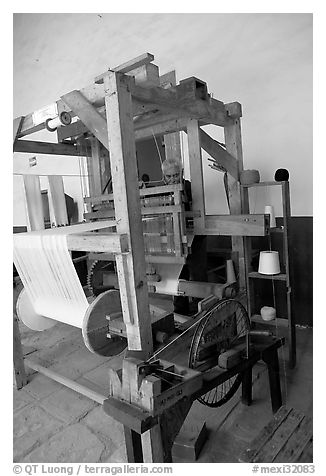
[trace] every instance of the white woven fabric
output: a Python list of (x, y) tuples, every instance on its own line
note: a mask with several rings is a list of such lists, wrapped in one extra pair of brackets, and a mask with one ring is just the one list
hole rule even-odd
[(85, 223), (76, 225), (16, 234), (14, 236), (14, 263), (36, 314), (43, 316), (81, 328), (84, 315), (88, 306), (87, 300), (70, 255), (67, 244), (67, 235), (75, 233), (81, 233), (112, 226), (112, 222), (103, 221), (94, 223)]

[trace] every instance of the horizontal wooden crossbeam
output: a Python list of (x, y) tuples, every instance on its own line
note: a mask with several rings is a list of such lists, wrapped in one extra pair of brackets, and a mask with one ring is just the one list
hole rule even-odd
[[(153, 61), (155, 56), (149, 53), (145, 53), (135, 58), (116, 67), (112, 68), (108, 68), (108, 70), (124, 73), (127, 73), (143, 65), (145, 65)], [(98, 84), (102, 84), (103, 82), (104, 76), (108, 73), (106, 72), (96, 77), (94, 82)]]
[(53, 143), (37, 141), (23, 140), (19, 139), (14, 144), (14, 152), (41, 154), (57, 155), (78, 156), (85, 155), (84, 150), (82, 153), (76, 146), (72, 144), (60, 143)]
[(243, 236), (264, 236), (268, 234), (269, 228), (269, 215), (259, 214), (251, 214), (247, 215), (206, 215), (203, 229), (194, 228), (194, 234), (207, 235)]
[[(224, 104), (220, 101), (209, 97), (205, 100), (197, 97), (195, 88), (192, 97), (187, 90), (186, 93), (182, 85), (166, 89), (159, 87), (154, 87), (150, 88), (137, 85), (137, 81), (133, 80), (130, 85), (132, 97), (137, 101), (138, 113), (142, 111), (139, 107), (139, 102), (154, 105), (154, 109), (157, 107), (164, 108), (165, 112), (169, 109), (176, 112), (178, 118), (182, 112), (184, 116), (204, 120), (208, 123), (224, 126), (229, 122), (230, 118)], [(105, 98), (105, 91), (104, 84), (93, 84), (78, 91), (94, 108), (99, 108), (104, 106)], [(35, 120), (36, 115), (33, 113), (24, 117), (21, 129), (17, 137), (21, 137), (36, 132), (45, 128), (45, 119), (37, 124)], [(68, 93), (64, 98), (49, 106), (48, 110), (55, 110), (58, 115), (64, 111), (71, 112), (71, 106), (64, 100), (72, 93)], [(195, 78), (188, 78), (188, 80), (199, 81)]]
[(116, 254), (119, 253), (125, 253), (129, 251), (129, 238), (127, 234), (109, 233), (97, 233), (89, 232), (91, 233), (77, 234), (73, 234), (67, 235), (67, 239), (68, 249), (72, 251), (101, 252), (108, 252)]

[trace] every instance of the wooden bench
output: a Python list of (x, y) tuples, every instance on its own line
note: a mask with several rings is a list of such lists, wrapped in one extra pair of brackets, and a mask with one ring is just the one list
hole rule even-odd
[(282, 406), (275, 414), (272, 419), (262, 430), (242, 454), (239, 459), (240, 462), (261, 463), (290, 463), (294, 462), (307, 463), (313, 461), (313, 447), (312, 443), (313, 437), (313, 432), (312, 419), (295, 409)]

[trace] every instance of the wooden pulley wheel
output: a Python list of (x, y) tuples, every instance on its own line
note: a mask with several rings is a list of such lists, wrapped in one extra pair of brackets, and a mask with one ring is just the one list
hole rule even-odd
[(125, 338), (117, 336), (108, 336), (109, 329), (107, 316), (120, 314), (122, 311), (120, 297), (120, 291), (113, 289), (104, 292), (95, 298), (88, 308), (85, 314), (82, 325), (82, 334), (86, 347), (92, 352), (104, 356), (111, 356), (116, 355), (124, 350), (127, 346), (127, 341)]

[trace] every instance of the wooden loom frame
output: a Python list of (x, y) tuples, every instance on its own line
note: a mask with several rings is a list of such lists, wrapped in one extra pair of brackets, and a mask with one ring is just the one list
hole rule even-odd
[[(153, 345), (149, 312), (148, 290), (146, 284), (146, 261), (142, 231), (142, 220), (135, 148), (135, 141), (158, 135), (167, 137), (167, 156), (173, 156), (177, 149), (178, 131), (186, 131), (188, 138), (194, 229), (194, 235), (231, 235), (233, 257), (239, 276), (240, 290), (245, 290), (247, 285), (245, 254), (249, 248), (245, 237), (267, 235), (269, 227), (268, 215), (249, 215), (248, 210), (248, 191), (239, 185), (239, 174), (243, 168), (240, 119), (242, 114), (240, 104), (236, 102), (226, 104), (211, 97), (207, 92), (206, 83), (193, 77), (183, 80), (176, 87), (171, 73), (160, 78), (157, 66), (152, 63), (153, 56), (148, 53), (107, 72), (96, 78), (93, 84), (79, 91), (73, 91), (63, 96), (54, 106), (58, 115), (69, 113), (71, 117), (78, 117), (76, 122), (58, 127), (58, 144), (23, 140), (25, 136), (48, 127), (45, 119), (35, 121), (35, 113), (14, 120), (14, 152), (27, 152), (75, 156), (86, 155), (70, 138), (87, 131), (94, 135), (88, 156), (92, 157), (93, 169), (100, 173), (100, 143), (109, 151), (113, 185), (116, 232), (109, 235), (93, 234), (73, 235), (69, 236), (69, 249), (93, 252), (114, 253), (117, 265), (120, 293), (129, 351), (122, 370), (122, 376), (112, 373), (111, 395), (124, 405), (129, 403), (130, 419), (139, 407), (150, 412), (152, 403), (165, 398), (155, 377), (141, 375), (139, 370), (153, 352)], [(210, 154), (228, 173), (230, 215), (206, 216), (205, 210), (201, 148)], [(159, 425), (150, 424), (147, 429), (142, 426), (142, 449), (144, 461), (163, 462), (162, 437)], [(168, 410), (172, 404), (177, 405), (183, 395), (197, 394), (202, 385), (202, 376), (189, 372), (189, 378), (181, 388), (187, 392), (176, 392), (164, 409)], [(15, 365), (18, 389), (26, 383), (23, 369), (18, 326), (15, 321)], [(225, 149), (200, 128), (208, 123), (223, 127), (225, 136)], [(137, 461), (135, 454), (135, 436), (131, 424), (127, 430), (125, 425), (129, 461)], [(92, 186), (93, 198), (101, 190), (99, 176), (94, 172)], [(139, 390), (141, 386), (144, 393), (148, 392), (146, 401), (139, 398)], [(276, 359), (274, 346), (272, 352), (272, 369)], [(43, 369), (44, 373), (53, 378), (59, 379), (49, 371)], [(41, 371), (41, 367), (27, 361), (31, 367)], [(73, 385), (75, 389), (85, 394), (81, 386)], [(98, 402), (103, 403), (103, 396), (96, 396)], [(277, 392), (277, 407), (280, 399), (278, 387)], [(257, 354), (255, 363), (262, 354)], [(173, 80), (170, 85), (166, 78)], [(60, 381), (67, 385), (64, 378)]]

